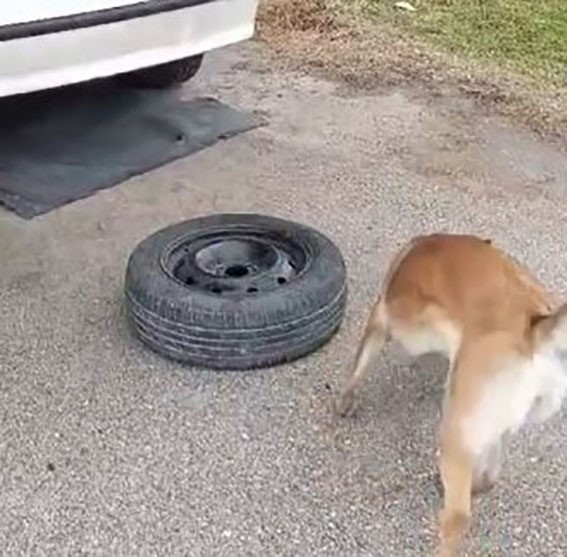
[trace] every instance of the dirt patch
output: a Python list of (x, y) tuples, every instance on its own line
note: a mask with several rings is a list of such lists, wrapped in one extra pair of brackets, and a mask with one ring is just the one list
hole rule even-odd
[(292, 69), (314, 71), (366, 91), (378, 91), (395, 86), (419, 87), (427, 95), (439, 96), (452, 92), (459, 92), (475, 100), (479, 107), (496, 114), (512, 117), (540, 134), (567, 145), (567, 89), (558, 87), (552, 88), (530, 78), (477, 62), (467, 61), (438, 51), (431, 46), (387, 24), (369, 20), (363, 13), (364, 0), (355, 0), (346, 3), (335, 0), (261, 0), (258, 20), (258, 39), (271, 49), (273, 62)]
[(336, 10), (331, 10), (326, 0), (289, 0), (283, 1), (279, 0), (273, 1), (264, 1), (260, 8), (260, 25), (264, 24), (264, 28), (278, 33), (301, 32), (315, 31), (321, 33), (337, 30), (340, 25)]

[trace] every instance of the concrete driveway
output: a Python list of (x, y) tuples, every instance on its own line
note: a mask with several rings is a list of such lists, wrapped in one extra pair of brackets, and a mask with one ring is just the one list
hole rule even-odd
[[(413, 362), (393, 346), (375, 368), (356, 418), (334, 423), (328, 411), (329, 398), (351, 358), (364, 320), (390, 255), (410, 235), (431, 230), (468, 231), (486, 235), (527, 261), (558, 294), (567, 291), (567, 208), (567, 157), (527, 133), (481, 114), (470, 102), (450, 95), (435, 99), (420, 91), (383, 91), (365, 95), (316, 78), (275, 72), (253, 43), (210, 56), (200, 77), (185, 88), (186, 95), (211, 94), (240, 107), (265, 111), (271, 124), (30, 222), (0, 210), (0, 553), (4, 556), (186, 556), (395, 557), (427, 555), (440, 501), (435, 482), (434, 438), (445, 371), (444, 362), (432, 356)], [(351, 296), (343, 329), (323, 350), (290, 366), (249, 373), (216, 373), (183, 368), (144, 349), (127, 331), (120, 292), (127, 257), (138, 241), (163, 225), (206, 212), (257, 210), (313, 224), (333, 238), (346, 255)], [(475, 501), (471, 556), (559, 556), (567, 554), (566, 497), (567, 424), (564, 415), (518, 439), (510, 449), (503, 483), (491, 494)]]

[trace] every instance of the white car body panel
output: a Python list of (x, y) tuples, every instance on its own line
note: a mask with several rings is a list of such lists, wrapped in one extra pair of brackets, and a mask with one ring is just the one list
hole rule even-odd
[[(169, 5), (188, 6), (159, 11), (169, 0), (148, 0), (144, 2), (130, 0), (20, 0), (18, 7), (0, 7), (0, 97), (40, 90), (112, 75), (156, 65), (202, 53), (250, 38), (254, 32), (257, 0), (170, 0)], [(115, 7), (136, 10), (150, 6), (154, 13), (144, 15), (122, 16), (120, 20), (101, 24), (81, 24), (90, 15), (106, 17)], [(76, 16), (76, 21), (70, 23), (74, 28), (60, 29)], [(49, 27), (53, 22), (56, 30), (50, 33)], [(29, 37), (25, 35), (27, 29), (31, 29)]]
[(141, 0), (20, 0), (17, 2), (6, 2), (6, 5), (0, 7), (0, 26), (21, 23), (29, 22), (85, 13), (102, 10), (139, 3)]

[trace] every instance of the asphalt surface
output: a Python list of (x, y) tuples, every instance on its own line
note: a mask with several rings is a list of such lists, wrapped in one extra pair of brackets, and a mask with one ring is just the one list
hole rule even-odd
[[(559, 294), (566, 292), (567, 157), (523, 131), (484, 116), (468, 101), (450, 96), (431, 99), (417, 91), (383, 91), (365, 95), (313, 77), (277, 73), (251, 44), (210, 55), (200, 76), (183, 90), (185, 95), (212, 95), (241, 108), (260, 110), (270, 124), (29, 222), (0, 210), (0, 555), (99, 556), (421, 556), (429, 551), (440, 501), (436, 483), (434, 441), (445, 370), (443, 360), (428, 356), (415, 363), (393, 346), (378, 363), (354, 419), (334, 422), (329, 413), (329, 399), (351, 359), (376, 288), (393, 251), (413, 234), (436, 230), (466, 231), (486, 235), (526, 261)], [(121, 289), (126, 260), (136, 243), (159, 227), (201, 214), (224, 211), (258, 211), (310, 223), (334, 238), (348, 264), (350, 297), (344, 326), (330, 345), (293, 365), (247, 373), (218, 373), (180, 367), (144, 349), (130, 334), (125, 322)], [(502, 482), (495, 492), (475, 501), (470, 555), (566, 556), (565, 499), (566, 415), (521, 435), (510, 448)]]

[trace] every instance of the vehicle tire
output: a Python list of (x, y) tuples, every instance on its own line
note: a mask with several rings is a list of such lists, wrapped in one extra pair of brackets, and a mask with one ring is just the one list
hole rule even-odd
[(134, 71), (116, 76), (118, 80), (125, 85), (142, 88), (161, 89), (168, 88), (183, 83), (195, 76), (202, 65), (203, 55), (197, 55), (155, 66)]
[(347, 295), (346, 269), (340, 251), (327, 237), (309, 227), (281, 219), (252, 214), (223, 214), (197, 218), (162, 229), (142, 241), (133, 251), (128, 262), (125, 280), (125, 293), (127, 314), (134, 333), (147, 345), (162, 355), (196, 366), (224, 370), (240, 370), (271, 366), (294, 360), (317, 349), (332, 337), (342, 322)]

